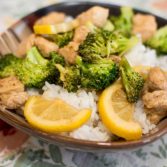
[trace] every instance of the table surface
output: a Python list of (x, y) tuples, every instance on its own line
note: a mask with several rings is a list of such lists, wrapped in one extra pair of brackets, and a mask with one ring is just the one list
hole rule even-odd
[[(0, 130), (0, 167), (167, 167), (167, 135), (153, 143), (136, 150), (130, 151), (110, 153), (103, 154), (99, 153), (90, 153), (74, 151), (69, 150), (53, 145), (42, 142), (35, 138), (27, 136), (27, 135), (20, 132), (15, 129), (5, 125), (5, 128)], [(41, 7), (54, 3), (59, 2), (54, 0), (0, 0), (0, 32), (4, 31), (6, 27), (10, 26), (13, 23), (20, 18), (28, 13), (33, 11)], [(145, 10), (149, 11), (156, 14), (167, 18), (167, 0), (107, 0), (105, 1), (123, 5), (127, 5), (139, 8)]]

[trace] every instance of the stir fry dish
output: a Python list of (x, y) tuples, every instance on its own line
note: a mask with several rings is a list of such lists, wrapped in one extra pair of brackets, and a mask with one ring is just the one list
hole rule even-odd
[(10, 110), (13, 112), (19, 112), (31, 126), (47, 133), (56, 133), (78, 139), (95, 141), (130, 140), (137, 140), (154, 129), (159, 122), (167, 116), (167, 63), (167, 35), (167, 26), (158, 28), (156, 18), (151, 14), (134, 13), (133, 9), (129, 7), (121, 7), (119, 16), (109, 15), (109, 9), (99, 6), (95, 6), (83, 12), (74, 18), (61, 12), (52, 12), (38, 19), (34, 24), (32, 34), (21, 42), (16, 52), (1, 56), (0, 61), (0, 107)]

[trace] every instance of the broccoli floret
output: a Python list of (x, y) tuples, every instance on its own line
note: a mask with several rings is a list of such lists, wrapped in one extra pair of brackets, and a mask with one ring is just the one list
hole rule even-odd
[(157, 53), (160, 54), (166, 54), (167, 52), (167, 26), (163, 26), (165, 27), (160, 28), (154, 35), (152, 38), (147, 41), (146, 40), (146, 45), (147, 45), (152, 48), (156, 49)]
[(103, 89), (109, 85), (118, 78), (119, 69), (118, 68), (114, 62), (112, 60), (102, 59), (93, 63), (84, 63), (81, 58), (81, 57), (78, 56), (76, 62), (76, 64), (71, 66), (67, 66), (63, 67), (62, 65), (58, 64), (56, 64), (56, 66), (60, 73), (60, 79), (64, 85), (62, 86), (70, 92), (74, 92), (77, 91), (80, 87), (88, 89), (98, 90), (102, 90)]
[(82, 62), (80, 57), (77, 57), (77, 64), (80, 68), (81, 74), (81, 87), (89, 89), (100, 90), (104, 89), (117, 79), (118, 77), (119, 70), (117, 66), (112, 60), (102, 59), (90, 64), (91, 63), (86, 63)]
[(132, 8), (128, 7), (122, 7), (121, 10), (121, 15), (119, 16), (111, 16), (110, 19), (113, 24), (114, 24), (115, 30), (116, 31), (117, 31), (128, 37), (131, 35), (132, 25), (132, 19), (134, 14)]
[(106, 42), (107, 51), (108, 55), (106, 56), (113, 55), (122, 55), (129, 50), (138, 43), (139, 39), (135, 36), (133, 36), (130, 38), (128, 38), (117, 32), (112, 33), (108, 31), (102, 31), (103, 36)]
[(9, 55), (6, 55), (2, 58), (0, 60), (0, 77), (3, 77), (1, 78), (11, 76), (17, 75), (15, 74), (15, 70), (16, 68), (18, 63), (20, 63), (21, 59), (18, 58), (12, 54), (7, 54)]
[(69, 31), (69, 32), (62, 33), (50, 35), (49, 34), (48, 38), (56, 43), (60, 48), (63, 47), (69, 43), (72, 39), (74, 34), (73, 31)]
[(35, 87), (40, 88), (44, 85), (45, 81), (53, 81), (56, 76), (55, 69), (56, 69), (53, 64), (53, 63), (46, 59), (42, 57), (36, 47), (32, 47), (28, 52), (27, 57), (21, 61), (22, 62), (17, 65), (16, 73), (19, 79), (22, 81), (25, 86), (30, 87)]
[(50, 53), (51, 61), (53, 64), (62, 64), (60, 65), (65, 66), (65, 61), (64, 57), (55, 52), (52, 52)]
[(70, 92), (74, 92), (78, 90), (80, 83), (80, 72), (79, 68), (78, 68), (75, 66), (74, 65), (70, 66), (63, 67), (62, 65), (58, 64), (56, 64), (56, 66), (60, 73), (60, 79), (63, 84), (63, 87), (69, 91)]
[[(139, 41), (139, 38), (135, 36), (133, 36), (129, 38), (127, 38), (119, 34), (117, 36), (116, 34), (115, 41), (113, 38), (113, 42), (111, 44), (111, 48), (114, 48), (111, 52), (111, 54), (119, 54), (121, 56), (123, 55), (136, 45)], [(114, 47), (115, 45), (115, 48)]]
[(64, 57), (55, 52), (51, 52), (50, 55), (50, 59), (51, 57), (50, 61), (51, 67), (54, 66), (55, 74), (56, 78), (55, 76), (55, 83), (59, 85), (62, 85), (62, 81), (60, 79), (60, 73), (58, 69), (56, 68), (56, 64), (59, 64), (64, 67), (66, 65)]
[(120, 72), (123, 85), (124, 88), (126, 93), (127, 99), (129, 102), (134, 103), (132, 102), (137, 102), (137, 101), (139, 98), (139, 96), (144, 84), (144, 80), (140, 74), (134, 71), (132, 67), (130, 65), (125, 57), (123, 57), (120, 63)]
[(104, 38), (102, 33), (100, 32), (98, 32), (94, 33), (89, 33), (86, 38), (83, 42), (79, 47), (78, 53), (82, 56), (84, 61), (91, 62), (97, 60), (102, 58), (100, 57), (106, 57), (104, 56), (108, 55), (107, 50), (105, 38)]
[(87, 37), (79, 47), (78, 53), (79, 51), (79, 53), (82, 57), (84, 61), (88, 62), (92, 62), (109, 56), (113, 54), (122, 54), (129, 50), (132, 47), (138, 42), (138, 38), (136, 37), (131, 37), (130, 39), (124, 36), (117, 32), (112, 33), (111, 31), (103, 30), (99, 30), (101, 31), (97, 31), (94, 33), (89, 33)]

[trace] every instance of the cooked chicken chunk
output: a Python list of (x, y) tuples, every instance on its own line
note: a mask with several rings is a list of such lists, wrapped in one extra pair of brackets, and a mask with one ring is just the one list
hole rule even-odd
[(140, 33), (142, 37), (142, 40), (145, 41), (152, 37), (155, 33), (157, 29), (157, 25), (155, 17), (151, 15), (140, 14), (136, 14), (133, 18), (133, 33)]
[(59, 51), (60, 55), (61, 55), (65, 58), (66, 62), (71, 63), (69, 64), (74, 64), (75, 62), (75, 57), (76, 59), (78, 49), (80, 44), (85, 40), (87, 35), (88, 35), (89, 31), (89, 29), (85, 26), (78, 26), (80, 27), (76, 28), (73, 39), (73, 41), (72, 41), (67, 45), (62, 48), (59, 49)]
[(12, 76), (13, 77), (3, 78), (5, 79), (0, 79), (0, 106), (2, 106), (8, 109), (16, 109), (20, 107), (25, 103), (28, 98), (28, 94), (25, 92), (24, 91), (24, 86), (16, 77)]
[(167, 80), (166, 76), (163, 71), (159, 68), (157, 67), (151, 68), (148, 74), (147, 80), (145, 84), (142, 98), (146, 111), (147, 116), (149, 120), (153, 123), (157, 123), (163, 118), (166, 116), (167, 116)]
[(119, 64), (120, 60), (121, 62), (121, 57), (116, 55), (111, 55), (109, 58), (117, 64)]
[(84, 12), (79, 15), (78, 15), (77, 19), (81, 25), (85, 25), (86, 23), (90, 21), (91, 22), (96, 26), (100, 27), (104, 26), (107, 20), (109, 13), (109, 9), (98, 6), (94, 6), (96, 7), (93, 7), (89, 9), (85, 12)]
[(77, 55), (77, 51), (79, 46), (79, 43), (75, 42), (70, 42), (70, 43), (62, 48), (59, 49), (59, 54), (63, 56), (64, 57), (66, 62), (72, 64), (76, 63), (75, 62), (75, 59)]
[(36, 34), (32, 34), (27, 38), (25, 39), (20, 43), (16, 52), (16, 55), (20, 57), (24, 57), (29, 49), (34, 45), (35, 35)]
[(0, 79), (0, 94), (7, 93), (12, 92), (10, 91), (15, 91), (19, 92), (20, 91), (24, 91), (24, 86), (16, 77), (12, 76), (11, 77), (3, 78), (5, 79)]
[(38, 49), (42, 52), (44, 56), (46, 56), (51, 52), (53, 51), (57, 51), (58, 49), (58, 45), (57, 45), (53, 42), (49, 41), (42, 37), (36, 37), (34, 41), (34, 45), (38, 47)]
[(79, 43), (79, 44), (83, 42), (86, 38), (86, 37), (90, 31), (86, 26), (78, 26), (80, 27), (76, 28), (74, 35), (73, 41)]
[(144, 95), (143, 95), (142, 99), (144, 104), (148, 109), (153, 109), (151, 108), (162, 110), (166, 110), (167, 113), (167, 91), (161, 90), (157, 90), (152, 92), (149, 93), (149, 92)]
[(28, 98), (28, 96), (26, 92), (17, 92), (13, 91), (13, 92), (2, 94), (0, 94), (0, 105), (4, 105), (7, 109), (16, 109), (20, 107), (25, 103)]
[(64, 13), (60, 12), (52, 12), (47, 15), (37, 20), (35, 24), (41, 25), (44, 24), (55, 24), (59, 23), (64, 22), (65, 18), (66, 17)]
[(153, 67), (155, 68), (151, 68), (150, 72), (149, 70), (148, 79), (148, 86), (150, 90), (167, 90), (167, 79), (165, 73), (158, 67)]
[(57, 51), (58, 50), (58, 46), (53, 42), (49, 41), (46, 39), (42, 37), (36, 36), (33, 34), (29, 36), (26, 40), (22, 41), (18, 48), (17, 52), (16, 54), (20, 57), (26, 54), (29, 49), (33, 46), (34, 46), (34, 45), (38, 47), (38, 48), (43, 54), (43, 55), (47, 57), (49, 53), (53, 51)]
[(156, 124), (165, 117), (166, 117), (167, 114), (165, 114), (167, 113), (162, 110), (149, 109), (151, 110), (146, 111), (147, 115), (147, 117), (150, 121), (151, 122), (154, 124)]

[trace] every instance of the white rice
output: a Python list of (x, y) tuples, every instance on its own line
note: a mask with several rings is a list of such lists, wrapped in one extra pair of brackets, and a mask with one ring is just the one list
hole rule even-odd
[(89, 140), (94, 141), (105, 141), (110, 140), (110, 137), (111, 135), (100, 121), (99, 121), (98, 125), (95, 127), (90, 126), (88, 125), (84, 125), (78, 129), (70, 133), (70, 136), (74, 138)]
[[(97, 96), (96, 92), (87, 92), (84, 90), (80, 90), (75, 93), (68, 93), (68, 91), (64, 89), (60, 86), (52, 84), (50, 84), (46, 82), (45, 86), (43, 88), (44, 93), (43, 94), (44, 97), (53, 99), (55, 98), (59, 98), (65, 101), (78, 109), (90, 108), (92, 109), (92, 113), (91, 118), (88, 122), (78, 129), (74, 131), (69, 133), (68, 135), (74, 138), (90, 140), (95, 141), (106, 141), (111, 139), (111, 135), (112, 135), (104, 126), (101, 121), (98, 114), (97, 107), (98, 96)], [(162, 68), (167, 70), (167, 56), (161, 57), (157, 57), (155, 50), (145, 47), (140, 41), (130, 52), (125, 55), (132, 66), (142, 65), (149, 66), (159, 66)], [(150, 122), (147, 118), (145, 113), (143, 109), (143, 105), (141, 100), (139, 100), (136, 104), (135, 106), (134, 119), (140, 123), (142, 127), (143, 131), (143, 135), (147, 133), (154, 128), (155, 128), (155, 125), (150, 123)], [(32, 89), (28, 91), (30, 95), (37, 95), (39, 92), (33, 89)]]
[(138, 121), (142, 127), (143, 131), (142, 130), (143, 134), (147, 134), (150, 130), (155, 129), (153, 128), (157, 127), (148, 120), (144, 111), (144, 106), (141, 100), (140, 100), (136, 103), (135, 108), (134, 117), (136, 121)]
[(157, 62), (157, 58), (155, 50), (150, 49), (145, 47), (142, 43), (140, 43), (136, 45), (126, 56), (131, 65), (134, 66), (142, 65), (147, 66), (156, 66)]

